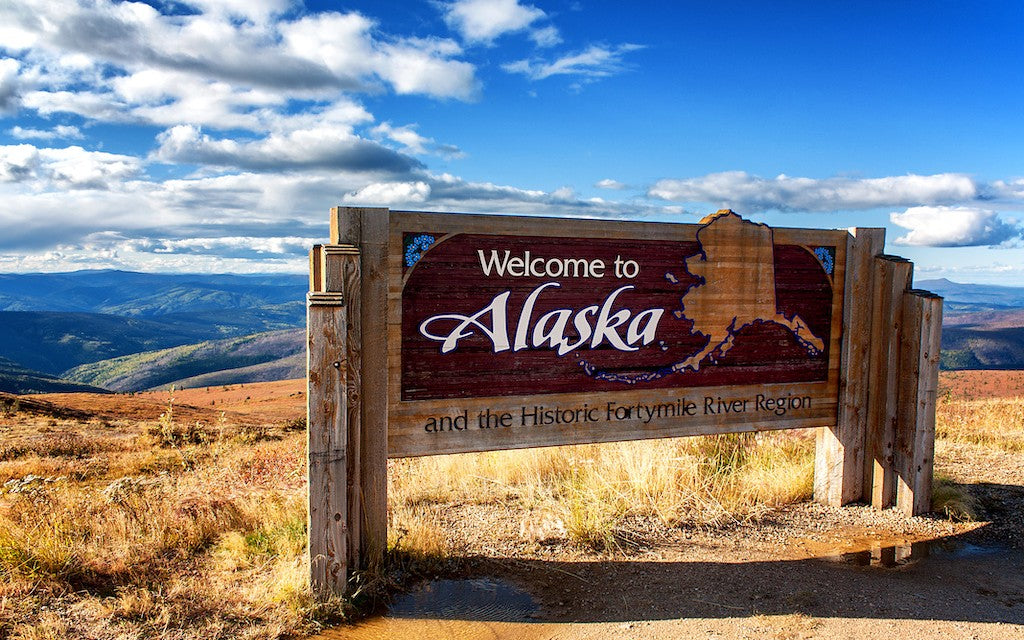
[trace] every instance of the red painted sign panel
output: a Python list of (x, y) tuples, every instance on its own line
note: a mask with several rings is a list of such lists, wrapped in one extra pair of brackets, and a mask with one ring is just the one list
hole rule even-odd
[(415, 232), (403, 233), (403, 283), (401, 297), (401, 401), (826, 381), (833, 324), (835, 245), (775, 244), (771, 228), (730, 215), (717, 217), (698, 229), (692, 241)]

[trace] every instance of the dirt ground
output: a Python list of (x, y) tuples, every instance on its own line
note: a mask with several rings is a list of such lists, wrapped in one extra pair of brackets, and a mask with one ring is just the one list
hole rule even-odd
[[(813, 504), (794, 505), (757, 522), (739, 522), (717, 529), (668, 529), (653, 522), (633, 521), (622, 531), (620, 549), (605, 555), (586, 553), (554, 537), (545, 540), (543, 521), (531, 521), (531, 515), (487, 505), (441, 506), (435, 515), (458, 534), (458, 554), (436, 577), (484, 580), (476, 592), (430, 596), (430, 582), (395, 602), (423, 601), (411, 612), (404, 610), (324, 633), (322, 640), (411, 638), (582, 639), (768, 638), (777, 640), (914, 638), (1000, 640), (1024, 637), (1024, 453), (999, 451), (962, 443), (940, 443), (936, 471), (950, 478), (975, 499), (978, 518), (973, 522), (952, 522), (940, 516), (907, 518), (893, 511), (880, 512), (865, 506), (831, 508)], [(942, 387), (958, 397), (1024, 396), (1024, 372), (960, 372), (943, 374)], [(475, 600), (498, 585), (491, 599)], [(522, 596), (533, 606), (522, 609)]]
[[(969, 444), (945, 442), (936, 453), (937, 469), (976, 499), (978, 516), (975, 522), (952, 522), (941, 517), (910, 518), (861, 506), (829, 508), (813, 504), (794, 505), (753, 522), (737, 522), (717, 529), (669, 528), (652, 521), (632, 520), (619, 532), (619, 548), (610, 554), (585, 551), (546, 531), (552, 524), (527, 513), (495, 505), (434, 506), (446, 528), (458, 532), (455, 556), (436, 571), (435, 579), (474, 579), (509, 588), (511, 596), (499, 588), (486, 606), (459, 602), (460, 596), (430, 601), (416, 613), (372, 617), (355, 626), (339, 626), (322, 635), (323, 639), (446, 638), (586, 639), (767, 638), (780, 640), (827, 639), (938, 638), (995, 640), (1024, 638), (1024, 452), (1006, 451)], [(225, 411), (238, 421), (292, 420), (304, 416), (304, 380), (175, 391), (173, 403), (176, 419), (213, 422)], [(74, 403), (60, 394), (33, 397), (32, 401), (80, 408), (94, 418), (155, 420), (168, 407), (168, 392), (146, 394), (76, 397)], [(1024, 373), (1019, 372), (943, 373), (942, 385), (950, 394), (989, 397), (1024, 395)]]
[(644, 638), (712, 638), (837, 639), (928, 638), (991, 639), (1024, 638), (1024, 551), (1020, 513), (1024, 505), (1024, 488), (1002, 485), (995, 501), (985, 503), (985, 521), (954, 523), (936, 518), (909, 518), (860, 506), (837, 509), (807, 503), (786, 509), (762, 521), (708, 531), (662, 530), (650, 523), (633, 522), (632, 545), (603, 557), (555, 544), (527, 543), (516, 529), (516, 514), (496, 512), (496, 508), (476, 506), (448, 512), (451, 525), (470, 529), (459, 537), (475, 539), (440, 577), (497, 579), (530, 596), (537, 608), (525, 612), (505, 609), (501, 600), (460, 608), (457, 602), (430, 601), (416, 614), (371, 619), (354, 627), (339, 627), (325, 634), (323, 639), (446, 638)]

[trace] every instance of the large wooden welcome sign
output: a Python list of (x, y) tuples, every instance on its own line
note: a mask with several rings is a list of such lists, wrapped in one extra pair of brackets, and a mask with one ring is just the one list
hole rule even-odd
[(386, 209), (340, 208), (332, 212), (331, 243), (312, 249), (309, 307), (310, 541), (314, 587), (343, 590), (345, 569), (380, 557), (386, 537), (386, 458), (798, 427), (823, 427), (818, 440), (815, 497), (835, 505), (866, 498), (880, 507), (898, 504), (911, 514), (928, 510), (941, 298), (910, 289), (910, 263), (881, 254), (884, 236), (882, 229), (820, 230), (771, 228), (722, 210), (693, 225), (390, 211)]
[(842, 311), (843, 271), (846, 232), (776, 231), (727, 212), (708, 218), (702, 226), (395, 213), (391, 234), (390, 281), (399, 294), (389, 312), (390, 376), (389, 451), (396, 456), (512, 448), (825, 424), (835, 422)]

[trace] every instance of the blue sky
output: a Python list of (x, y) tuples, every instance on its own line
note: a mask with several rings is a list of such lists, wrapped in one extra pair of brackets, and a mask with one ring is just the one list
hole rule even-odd
[(53, 271), (93, 268), (201, 272), (303, 271), (308, 246), (326, 237), (327, 210), (341, 203), (411, 209), (692, 222), (722, 206), (776, 226), (819, 227), (886, 226), (888, 251), (915, 260), (918, 278), (1024, 285), (1024, 6), (1019, 3), (647, 3), (490, 0), (300, 3), (283, 0), (193, 0), (139, 3), (102, 0), (6, 0), (0, 14), (0, 271)]

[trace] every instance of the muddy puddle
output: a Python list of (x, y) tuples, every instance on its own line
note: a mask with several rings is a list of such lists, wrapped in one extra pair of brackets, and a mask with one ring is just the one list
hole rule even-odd
[[(573, 624), (564, 622), (543, 622), (539, 604), (524, 590), (507, 581), (489, 577), (464, 580), (437, 580), (423, 584), (406, 593), (397, 595), (385, 612), (354, 625), (335, 627), (313, 640), (383, 640), (420, 638), (434, 640), (538, 640), (556, 637), (572, 637)], [(977, 546), (960, 541), (945, 539), (916, 539), (865, 534), (797, 540), (788, 548), (796, 554), (779, 561), (783, 563), (834, 562), (881, 570), (897, 570), (923, 561), (946, 562), (997, 555), (1007, 550), (1001, 548)], [(684, 605), (667, 617), (661, 612), (648, 619), (657, 620), (688, 616), (694, 602), (725, 607), (728, 615), (744, 615), (754, 605), (745, 599), (727, 603), (711, 603), (700, 599), (686, 600)], [(620, 629), (632, 628), (623, 620), (612, 615), (615, 626), (608, 637), (616, 637)], [(686, 575), (685, 563), (680, 563), (680, 575)]]
[(426, 638), (441, 640), (466, 640), (484, 638), (499, 640), (526, 640), (543, 637), (548, 626), (534, 622), (540, 609), (530, 595), (511, 584), (497, 579), (482, 578), (467, 580), (439, 580), (426, 583), (407, 593), (397, 596), (384, 614), (367, 620), (357, 625), (335, 628), (317, 637), (317, 640), (393, 640), (409, 638)]
[(1000, 553), (1002, 549), (994, 547), (982, 547), (958, 541), (943, 539), (928, 539), (918, 540), (901, 538), (873, 537), (852, 537), (839, 543), (808, 540), (800, 540), (800, 546), (812, 557), (831, 562), (845, 563), (857, 566), (893, 569), (917, 563), (929, 558), (952, 560)]

